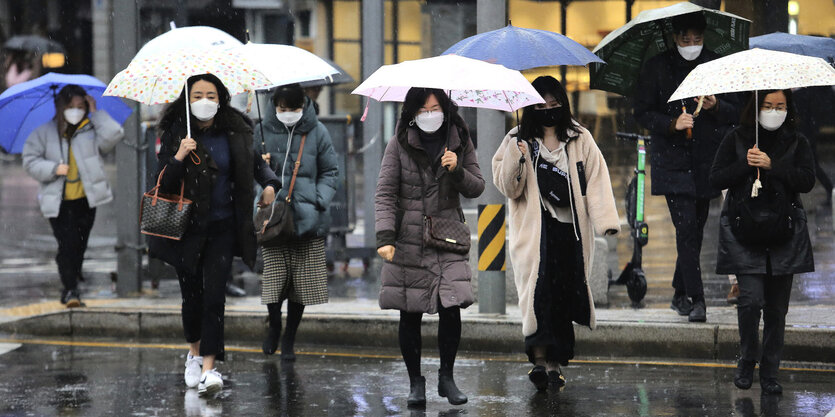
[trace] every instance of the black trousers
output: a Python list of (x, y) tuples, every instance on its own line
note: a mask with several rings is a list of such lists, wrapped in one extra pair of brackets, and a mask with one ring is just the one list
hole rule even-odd
[(793, 279), (793, 275), (782, 275), (760, 274), (758, 275), (737, 275), (740, 291), (738, 309), (738, 323), (740, 339), (740, 355), (743, 359), (756, 361), (760, 356), (758, 351), (760, 346), (758, 334), (761, 314), (764, 323), (760, 367), (760, 378), (776, 378), (781, 359), (784, 341), (785, 327), (785, 319), (788, 309)]
[(550, 213), (542, 212), (544, 249), (541, 249), (540, 270), (535, 290), (534, 309), (537, 325), (537, 332), (525, 338), (525, 349), (530, 362), (536, 365), (535, 347), (545, 347), (545, 361), (566, 366), (574, 356), (575, 338), (573, 323), (573, 312), (583, 299), (589, 299), (584, 287), (578, 288), (577, 283), (583, 283), (583, 264), (580, 244), (575, 237), (574, 225), (570, 223), (562, 223), (551, 217)]
[[(461, 327), (460, 308), (456, 306), (448, 308), (439, 307), (438, 341), (440, 357), (440, 372), (445, 373), (452, 373), (461, 337)], [(399, 327), (399, 344), (410, 378), (421, 376), (420, 365), (422, 344), (421, 331), (421, 325), (423, 313), (413, 313), (401, 311)]]
[(58, 218), (48, 218), (58, 245), (58, 252), (56, 256), (56, 260), (60, 277), (65, 290), (76, 290), (79, 279), (81, 275), (84, 255), (86, 251), (91, 230), (95, 221), (96, 208), (90, 208), (86, 198), (74, 200), (63, 200), (61, 203)]
[(677, 295), (685, 294), (689, 297), (703, 297), (703, 286), (701, 274), (700, 259), (704, 227), (708, 217), (710, 200), (681, 195), (665, 195), (673, 224), (676, 230), (676, 238), (677, 260), (672, 285)]
[(197, 270), (193, 274), (182, 268), (177, 268), (182, 297), (182, 318), (185, 338), (188, 343), (200, 342), (200, 356), (215, 355), (217, 360), (224, 360), (224, 320), (226, 283), (230, 278), (236, 239), (234, 218), (209, 223)]

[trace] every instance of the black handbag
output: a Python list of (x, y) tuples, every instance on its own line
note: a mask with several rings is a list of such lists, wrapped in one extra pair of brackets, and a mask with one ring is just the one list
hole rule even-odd
[(164, 167), (159, 176), (155, 187), (142, 195), (140, 207), (140, 230), (142, 234), (175, 240), (180, 240), (184, 234), (189, 224), (189, 216), (192, 209), (192, 201), (184, 197), (184, 181), (182, 181), (179, 195), (159, 193), (161, 179), (165, 171)]
[(256, 238), (259, 245), (266, 247), (275, 247), (288, 240), (295, 238), (294, 213), (292, 205), (292, 195), (304, 149), (306, 139), (306, 135), (302, 135), (298, 156), (295, 162), (287, 197), (282, 200), (275, 200), (269, 207), (259, 208), (256, 213), (254, 223), (256, 234)]
[[(779, 180), (775, 179), (765, 182), (757, 197), (752, 197), (750, 191), (754, 182), (754, 178), (749, 178), (742, 187), (737, 187), (730, 193), (727, 212), (729, 217), (731, 230), (738, 241), (744, 244), (756, 246), (766, 246), (785, 243), (794, 235), (794, 221), (793, 217), (795, 209), (794, 197)], [(744, 155), (747, 151), (741, 142), (737, 141), (737, 155)], [(787, 155), (793, 155), (796, 145), (796, 140), (788, 149)]]

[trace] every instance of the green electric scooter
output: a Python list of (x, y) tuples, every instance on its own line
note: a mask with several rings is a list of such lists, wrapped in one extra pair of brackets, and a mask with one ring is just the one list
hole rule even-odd
[(626, 286), (628, 295), (634, 306), (638, 305), (647, 293), (647, 284), (644, 272), (642, 268), (642, 247), (648, 243), (648, 224), (644, 221), (645, 177), (646, 145), (649, 141), (649, 136), (628, 133), (616, 132), (617, 139), (633, 141), (637, 142), (637, 165), (635, 171), (635, 175), (631, 180), (628, 186), (626, 196), (626, 210), (632, 232), (633, 242), (633, 253), (631, 261), (626, 264), (619, 277), (615, 280), (610, 281), (610, 286), (614, 284)]

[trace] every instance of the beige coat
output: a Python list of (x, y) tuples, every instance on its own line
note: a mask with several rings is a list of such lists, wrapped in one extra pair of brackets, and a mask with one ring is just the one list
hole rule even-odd
[[(522, 331), (525, 336), (533, 335), (538, 328), (534, 311), (534, 297), (539, 268), (542, 210), (539, 190), (531, 158), (526, 158), (519, 181), (521, 153), (517, 145), (516, 134), (518, 128), (513, 128), (507, 135), (493, 157), (492, 164), (495, 185), (508, 198), (509, 228), (509, 251), (512, 262), (523, 325)], [(602, 235), (607, 231), (620, 231), (619, 220), (606, 162), (589, 132), (581, 127), (581, 133), (566, 144), (566, 151), (569, 161), (569, 171), (572, 203), (579, 223), (575, 223), (581, 238), (590, 314), (588, 327), (595, 328), (595, 311), (590, 289), (587, 280), (592, 267), (595, 234)], [(577, 161), (582, 161), (585, 168), (586, 194), (582, 194), (577, 168)]]

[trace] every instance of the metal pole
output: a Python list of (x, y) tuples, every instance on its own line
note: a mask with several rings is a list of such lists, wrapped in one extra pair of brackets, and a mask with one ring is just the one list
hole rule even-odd
[(626, 12), (626, 23), (627, 23), (632, 20), (632, 10), (635, 0), (625, 0)]
[[(136, 295), (141, 288), (141, 277), (142, 255), (145, 249), (143, 240), (139, 232), (139, 197), (142, 192), (142, 180), (145, 174), (140, 141), (140, 127), (138, 122), (139, 106), (133, 103), (134, 111), (124, 124), (125, 138), (116, 148), (117, 176), (117, 185), (115, 189), (115, 201), (117, 217), (117, 267), (118, 273), (117, 292), (119, 296)], [(115, 74), (127, 66), (138, 50), (138, 2), (134, 0), (113, 0), (113, 10), (120, 11), (112, 15), (113, 34), (112, 53)]]
[[(363, 142), (365, 150), (363, 154), (363, 175), (366, 180), (363, 185), (364, 231), (364, 243), (366, 247), (376, 248), (375, 217), (374, 206), (375, 186), (381, 163), (384, 139), (382, 135), (382, 123), (383, 119), (382, 104), (366, 97), (368, 101), (367, 116), (362, 129)], [(383, 65), (384, 38), (383, 34), (384, 24), (383, 12), (384, 8), (384, 0), (362, 0), (362, 75), (364, 80)]]
[[(561, 8), (561, 34), (567, 37), (567, 7), (570, 0), (560, 0)], [(560, 67), (561, 78), (561, 82), (567, 90), (567, 66), (564, 65)]]
[[(504, 206), (506, 199), (493, 184), (492, 161), (493, 154), (506, 133), (503, 113), (495, 110), (477, 109), (477, 127), (478, 141), (477, 156), (483, 177), (486, 181), (485, 192), (478, 198), (479, 210), (479, 235), (487, 240), (500, 238), (503, 240), (504, 232), (494, 233), (488, 225), (499, 224), (503, 229), (504, 219), (504, 208), (495, 205)], [(506, 310), (505, 294), (506, 290), (506, 272), (504, 268), (504, 249), (490, 254), (490, 262), (482, 262), (484, 256), (479, 256), (478, 281), (478, 304), (480, 313), (495, 313), (504, 314)], [(507, 22), (507, 6), (505, 1), (487, 0), (477, 0), (477, 32), (482, 33), (504, 27)], [(481, 248), (490, 246), (479, 241), (479, 254), (488, 254)], [(498, 269), (488, 264), (499, 265)]]

